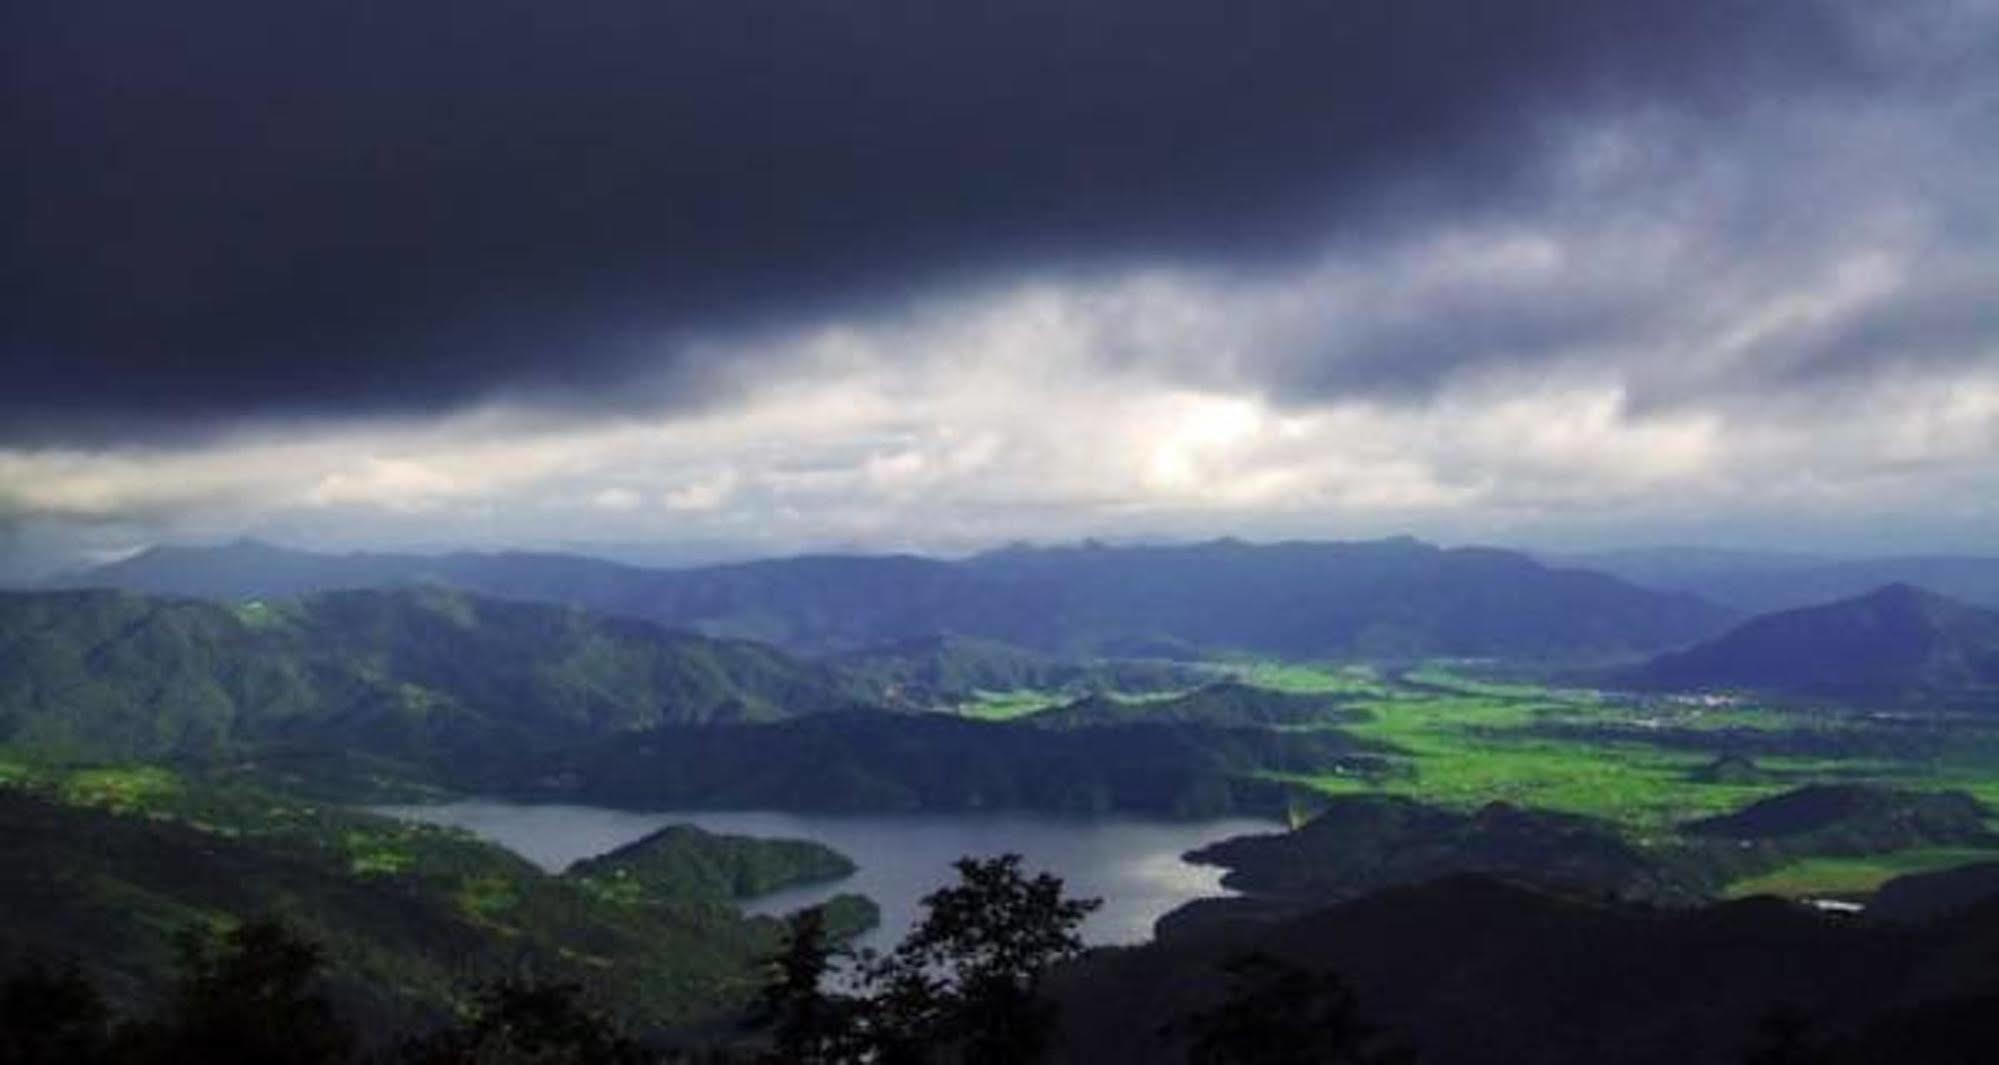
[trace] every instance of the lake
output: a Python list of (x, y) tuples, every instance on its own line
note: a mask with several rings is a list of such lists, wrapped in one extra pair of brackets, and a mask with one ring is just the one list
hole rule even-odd
[(866, 894), (882, 907), (882, 925), (857, 943), (879, 949), (891, 948), (917, 920), (922, 896), (956, 879), (950, 863), (961, 857), (1021, 853), (1026, 872), (1048, 871), (1062, 877), (1070, 897), (1103, 897), (1104, 904), (1081, 929), (1092, 945), (1137, 943), (1149, 939), (1155, 920), (1192, 899), (1230, 894), (1220, 886), (1221, 869), (1184, 863), (1182, 853), (1230, 836), (1280, 830), (1275, 822), (1241, 818), (1178, 822), (1117, 816), (1073, 818), (1026, 814), (929, 814), (851, 815), (697, 811), (637, 812), (585, 806), (476, 800), (434, 805), (374, 807), (375, 813), (460, 828), (508, 848), (552, 872), (640, 838), (668, 824), (689, 823), (711, 832), (757, 837), (809, 839), (841, 851), (860, 867), (854, 875), (836, 882), (780, 891), (744, 902), (746, 913), (781, 915), (845, 892)]

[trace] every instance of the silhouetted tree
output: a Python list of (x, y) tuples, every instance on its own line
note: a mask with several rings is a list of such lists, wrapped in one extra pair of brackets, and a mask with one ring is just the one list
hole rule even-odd
[(1360, 1017), (1356, 998), (1350, 988), (1331, 972), (1303, 967), (1262, 953), (1251, 953), (1224, 964), (1232, 985), (1228, 998), (1212, 1010), (1197, 1014), (1186, 1023), (1192, 1035), (1188, 1059), (1191, 1065), (1388, 1065), (1414, 1060), (1406, 1049), (1382, 1045), (1380, 1030)]
[(1788, 1005), (1780, 1005), (1771, 1009), (1760, 1019), (1749, 1049), (1744, 1059), (1745, 1065), (1820, 1065), (1829, 1058), (1811, 1037), (1811, 1020), (1800, 1008)]
[(813, 906), (791, 917), (783, 950), (769, 961), (773, 975), (762, 991), (751, 1019), (752, 1026), (770, 1031), (773, 1047), (760, 1058), (767, 1065), (824, 1065), (853, 1060), (857, 1054), (855, 1024), (856, 1002), (847, 996), (831, 994), (822, 986), (836, 956), (826, 931), (824, 910)]
[(1020, 871), (1021, 855), (1009, 854), (986, 860), (966, 858), (954, 863), (961, 880), (924, 898), (925, 918), (890, 956), (865, 958), (862, 969), (869, 995), (861, 1016), (864, 1037), (876, 1058), (891, 1065), (948, 1057), (972, 1065), (1018, 1065), (1042, 1057), (1056, 1021), (1054, 1005), (1041, 994), (1041, 981), (1049, 966), (1082, 950), (1078, 926), (1102, 902), (1064, 898), (1062, 880), (1045, 872), (1029, 878)]
[(156, 1020), (128, 1026), (120, 1032), (121, 1056), (147, 1063), (199, 1062), (203, 1065), (328, 1065), (349, 1060), (354, 1042), (353, 1031), (339, 1019), (319, 988), (323, 959), (319, 948), (277, 921), (265, 919), (242, 924), (218, 938), (203, 930), (191, 930), (181, 939), (182, 973), (164, 1013)]
[(475, 1013), (463, 1023), (406, 1044), (401, 1059), (410, 1065), (644, 1065), (654, 1059), (642, 1046), (620, 1032), (611, 1020), (582, 1003), (581, 989), (574, 984), (503, 981), (488, 986), (479, 993)]
[(57, 969), (36, 961), (25, 966), (0, 985), (0, 1061), (13, 1065), (91, 1065), (104, 1059), (108, 1036), (108, 1010), (96, 987), (73, 966)]

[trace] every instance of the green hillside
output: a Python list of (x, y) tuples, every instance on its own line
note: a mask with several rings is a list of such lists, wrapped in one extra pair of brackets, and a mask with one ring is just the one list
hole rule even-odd
[(843, 878), (857, 869), (849, 858), (823, 845), (803, 840), (772, 840), (720, 835), (689, 825), (672, 825), (601, 855), (577, 862), (564, 875), (606, 893), (638, 899), (706, 899), (725, 901), (754, 897), (787, 887)]
[[(141, 768), (35, 772), (0, 789), (0, 965), (26, 958), (75, 959), (118, 1002), (139, 1007), (168, 982), (178, 934), (191, 927), (225, 928), (256, 916), (278, 916), (327, 949), (338, 997), (361, 1015), (408, 1026), (447, 1015), (483, 981), (523, 974), (580, 984), (624, 1015), (647, 1025), (687, 1022), (739, 1006), (755, 984), (757, 962), (779, 943), (780, 922), (745, 918), (703, 886), (652, 879), (643, 892), (609, 891), (589, 876), (548, 876), (524, 859), (458, 831), (383, 819)], [(808, 843), (709, 837), (703, 848), (745, 855), (767, 883), (812, 874), (844, 858)], [(866, 900), (842, 900), (843, 932), (871, 921)], [(799, 848), (813, 848), (809, 866), (788, 867)]]
[(923, 707), (956, 706), (977, 700), (984, 693), (1020, 691), (1086, 693), (1101, 691), (1138, 692), (1170, 692), (1194, 687), (1214, 678), (1213, 670), (1177, 662), (1128, 659), (1067, 660), (989, 639), (944, 635), (912, 639), (839, 656), (832, 662), (892, 702)]
[(463, 765), (662, 724), (772, 720), (845, 706), (852, 698), (834, 674), (758, 645), (669, 632), (643, 622), (597, 617), (572, 608), (488, 600), (448, 589), (329, 592), (294, 601), (230, 606), (109, 591), (0, 594), (0, 744), (40, 756), (78, 760), (234, 757), (274, 743), (371, 754), (431, 765)]

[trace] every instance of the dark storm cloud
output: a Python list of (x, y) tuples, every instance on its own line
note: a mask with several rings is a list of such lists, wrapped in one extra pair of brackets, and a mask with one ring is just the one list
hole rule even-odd
[[(1748, 100), (1873, 78), (1842, 4), (1759, 0), (1450, 0), (1323, 3), (1025, 0), (1002, 3), (859, 0), (572, 0), (568, 2), (23, 0), (3, 16), (5, 283), (3, 433), (17, 442), (183, 431), (231, 416), (434, 409), (505, 391), (593, 397), (650, 358), (661, 330), (725, 326), (928, 285), (989, 268), (1162, 258), (1229, 261), (1300, 249), (1329, 226), (1503, 195), (1550, 120), (1629, 102), (1718, 115)], [(686, 364), (670, 379), (697, 390), (705, 368)]]

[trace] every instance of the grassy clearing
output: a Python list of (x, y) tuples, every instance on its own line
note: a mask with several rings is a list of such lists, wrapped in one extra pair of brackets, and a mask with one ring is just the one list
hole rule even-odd
[(978, 691), (974, 701), (961, 706), (960, 711), (964, 716), (991, 721), (1003, 721), (1010, 720), (1063, 704), (1070, 698), (1058, 692), (1038, 689), (1020, 689), (1007, 691)]
[(1731, 898), (1765, 894), (1789, 897), (1859, 895), (1869, 894), (1889, 879), (1906, 874), (1939, 870), (1976, 862), (1999, 860), (1999, 851), (1968, 848), (1922, 848), (1882, 855), (1851, 858), (1812, 858), (1730, 885), (1727, 893)]
[(1494, 698), (1518, 698), (1533, 699), (1547, 697), (1548, 690), (1538, 686), (1513, 682), (1502, 682), (1472, 678), (1450, 668), (1449, 664), (1436, 663), (1410, 670), (1403, 674), (1407, 681), (1416, 684), (1448, 689), (1467, 695), (1479, 695)]
[(464, 880), (455, 894), (455, 900), (461, 911), (477, 919), (493, 922), (514, 908), (520, 901), (513, 883), (503, 877), (493, 876), (480, 876)]
[[(1082, 696), (1078, 692), (1040, 689), (1018, 689), (1006, 691), (977, 691), (975, 701), (958, 707), (962, 716), (991, 721), (1007, 721), (1074, 702)], [(1105, 694), (1121, 703), (1136, 705), (1167, 701), (1178, 697), (1185, 692), (1168, 690), (1155, 692), (1110, 692)]]
[(261, 600), (252, 599), (235, 604), (231, 609), (236, 618), (246, 626), (255, 629), (264, 629), (282, 626), (286, 623), (291, 612), (281, 606), (274, 606)]
[(340, 833), (340, 845), (348, 860), (350, 870), (358, 875), (367, 876), (393, 875), (408, 870), (416, 861), (405, 840), (407, 833), (396, 830), (373, 830), (361, 828), (350, 828)]
[(90, 806), (118, 812), (149, 812), (158, 810), (180, 794), (183, 784), (174, 773), (162, 768), (150, 766), (90, 768), (72, 773), (60, 784), (60, 793), (64, 801), (78, 805)]
[(39, 775), (34, 767), (25, 762), (15, 760), (0, 754), (0, 786), (19, 786), (38, 779)]
[[(1384, 782), (1383, 790), (1453, 806), (1470, 807), (1496, 801), (1606, 817), (1650, 835), (1677, 821), (1732, 807), (1761, 790), (1694, 783), (1690, 774), (1710, 759), (1699, 753), (1666, 750), (1635, 744), (1590, 744), (1546, 739), (1524, 730), (1566, 709), (1544, 693), (1537, 703), (1516, 697), (1450, 696), (1404, 698), (1367, 705), (1374, 719), (1350, 727), (1353, 732), (1401, 751), (1408, 774)], [(1355, 785), (1350, 778), (1311, 781), (1335, 791), (1352, 791)], [(1592, 703), (1573, 709), (1593, 715), (1603, 712)]]
[(1242, 683), (1279, 691), (1305, 694), (1326, 693), (1387, 695), (1389, 690), (1374, 667), (1359, 665), (1295, 663), (1257, 660), (1230, 664), (1225, 668), (1228, 674)]

